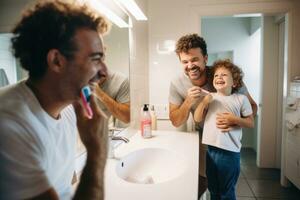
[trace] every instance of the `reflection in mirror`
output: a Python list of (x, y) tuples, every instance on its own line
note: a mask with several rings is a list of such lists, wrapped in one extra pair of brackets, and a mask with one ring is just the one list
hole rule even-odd
[(10, 41), (12, 34), (6, 33), (0, 33), (0, 87), (3, 87), (10, 84), (15, 83), (17, 78), (16, 67), (16, 62), (14, 57), (11, 51), (10, 46)]
[[(117, 83), (114, 81), (106, 80), (103, 84), (104, 91), (114, 100), (121, 103), (126, 103), (128, 107), (124, 110), (128, 110), (127, 115), (123, 113), (123, 118), (112, 118), (111, 123), (111, 127), (125, 127), (129, 125), (130, 117), (129, 83), (129, 30), (126, 28), (120, 28), (114, 25), (113, 26), (110, 33), (104, 36), (104, 42), (106, 46), (106, 63), (111, 75), (110, 78), (114, 77), (118, 77)], [(0, 26), (0, 64), (1, 76), (0, 78), (1, 86), (14, 83), (19, 80), (27, 77), (27, 73), (20, 67), (18, 62), (13, 56), (9, 47), (11, 34), (3, 34), (5, 33), (9, 33), (18, 19), (19, 19), (21, 10), (29, 3), (36, 2), (32, 0), (15, 1), (9, 0), (1, 1), (1, 11)], [(118, 91), (105, 91), (110, 89), (110, 85), (115, 89), (119, 86)], [(113, 114), (106, 106), (107, 113), (111, 116), (118, 116)], [(116, 110), (117, 106), (111, 107)], [(121, 79), (123, 82), (120, 84)], [(121, 86), (124, 89), (120, 89)], [(11, 20), (4, 20), (9, 19)]]
[(106, 55), (105, 62), (107, 66), (108, 70), (108, 74), (107, 78), (100, 83), (100, 87), (104, 93), (105, 93), (116, 102), (109, 105), (109, 101), (105, 94), (102, 93), (102, 102), (98, 102), (100, 106), (109, 117), (109, 129), (117, 129), (124, 128), (129, 126), (130, 118), (130, 107), (129, 66), (129, 30), (126, 28), (120, 28), (114, 25), (113, 25), (109, 34), (104, 37), (104, 41), (106, 49)]

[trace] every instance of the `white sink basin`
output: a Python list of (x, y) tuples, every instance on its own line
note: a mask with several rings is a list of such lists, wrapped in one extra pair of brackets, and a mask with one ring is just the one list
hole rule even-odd
[(124, 157), (117, 163), (116, 172), (119, 177), (128, 182), (139, 184), (153, 184), (160, 183), (174, 179), (182, 175), (186, 168), (186, 163), (183, 157), (168, 150), (159, 148), (145, 148), (133, 152)]

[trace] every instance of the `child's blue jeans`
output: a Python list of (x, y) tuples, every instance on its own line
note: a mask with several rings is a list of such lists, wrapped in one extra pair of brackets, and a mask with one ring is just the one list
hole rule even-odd
[(208, 146), (208, 149), (206, 159), (206, 172), (208, 183), (208, 188), (211, 195), (211, 200), (236, 200), (235, 191), (235, 187), (237, 183), (240, 171), (240, 153), (225, 150), (212, 146)]

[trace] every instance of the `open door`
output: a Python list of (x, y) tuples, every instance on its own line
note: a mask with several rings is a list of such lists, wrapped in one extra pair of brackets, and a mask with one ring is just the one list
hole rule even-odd
[(270, 16), (264, 16), (262, 19), (262, 52), (261, 73), (263, 78), (261, 80), (261, 100), (259, 103), (259, 110), (258, 114), (261, 118), (258, 122), (258, 141), (257, 164), (259, 167), (268, 168), (280, 168), (281, 151), (282, 119), (283, 86), (284, 70), (283, 60), (284, 50), (283, 52), (284, 44), (284, 23), (278, 23), (278, 17)]

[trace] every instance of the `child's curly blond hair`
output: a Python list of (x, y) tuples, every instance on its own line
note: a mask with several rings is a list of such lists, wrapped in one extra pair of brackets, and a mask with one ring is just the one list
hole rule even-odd
[(226, 60), (219, 60), (215, 61), (212, 67), (212, 72), (213, 78), (217, 69), (222, 68), (224, 68), (230, 71), (232, 75), (233, 79), (234, 86), (232, 89), (232, 93), (237, 92), (243, 85), (243, 81), (242, 81), (244, 74), (242, 70), (237, 66), (230, 61), (229, 59), (224, 59)]

